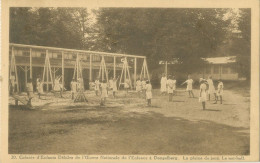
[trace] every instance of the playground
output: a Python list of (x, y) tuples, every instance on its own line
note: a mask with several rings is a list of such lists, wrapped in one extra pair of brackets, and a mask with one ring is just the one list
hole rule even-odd
[(64, 98), (56, 97), (50, 93), (42, 100), (35, 98), (31, 101), (34, 105), (34, 109), (23, 108), (22, 106), (15, 106), (15, 101), (11, 96), (9, 102), (10, 106), (9, 113), (9, 153), (14, 154), (80, 154), (159, 154), (204, 154), (219, 155), (223, 154), (236, 155), (245, 155), (250, 153), (249, 148), (249, 109), (250, 105), (249, 100), (250, 96), (242, 96), (241, 93), (233, 88), (225, 91), (223, 104), (213, 104), (213, 101), (207, 101), (206, 106), (207, 110), (202, 110), (201, 105), (198, 101), (198, 89), (194, 90), (195, 98), (189, 98), (184, 89), (179, 88), (176, 95), (173, 98), (173, 102), (168, 102), (168, 96), (161, 96), (159, 90), (153, 90), (152, 106), (147, 108), (145, 98), (134, 91), (129, 91), (126, 97), (124, 91), (118, 91), (117, 98), (112, 98), (111, 91), (109, 91), (106, 107), (99, 106), (100, 97), (96, 96), (94, 91), (85, 91), (85, 95), (90, 102), (84, 103), (74, 103), (69, 92), (64, 93)]

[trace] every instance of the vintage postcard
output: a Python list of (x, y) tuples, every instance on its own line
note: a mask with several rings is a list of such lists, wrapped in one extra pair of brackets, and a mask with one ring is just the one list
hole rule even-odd
[(115, 1), (109, 0), (77, 1), (59, 1), (3, 0), (1, 15), (2, 34), (1, 57), (1, 158), (0, 162), (6, 163), (53, 162), (179, 162), (187, 161), (205, 162), (222, 162), (259, 161), (259, 0), (222, 0), (218, 1), (204, 0), (189, 0)]

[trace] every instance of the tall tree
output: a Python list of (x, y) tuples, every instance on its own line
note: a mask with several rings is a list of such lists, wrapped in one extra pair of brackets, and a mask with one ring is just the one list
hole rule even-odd
[(223, 16), (227, 13), (227, 9), (175, 9), (127, 8), (101, 8), (97, 15), (97, 21), (99, 32), (96, 49), (101, 50), (115, 52), (122, 52), (131, 54), (144, 55), (148, 57), (149, 64), (152, 69), (158, 67), (158, 60), (171, 60), (174, 58), (178, 58), (182, 64), (179, 71), (190, 73), (199, 69), (203, 63), (200, 58), (214, 55), (218, 47), (222, 44), (227, 32), (227, 28), (230, 22), (229, 20), (224, 20)]

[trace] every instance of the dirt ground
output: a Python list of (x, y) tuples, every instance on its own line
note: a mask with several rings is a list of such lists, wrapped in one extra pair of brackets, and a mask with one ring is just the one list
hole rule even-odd
[[(100, 98), (94, 95), (94, 92), (85, 92), (89, 102), (84, 104), (78, 103), (73, 103), (68, 92), (63, 99), (56, 97), (51, 94), (45, 97), (45, 100), (40, 100), (36, 97), (33, 101), (33, 105), (37, 107), (33, 110), (29, 110), (14, 106), (14, 101), (10, 96), (9, 121), (9, 153), (14, 154), (107, 154), (164, 155), (177, 155), (187, 154), (194, 155), (198, 154), (225, 155), (246, 155), (250, 153), (249, 123), (250, 97), (242, 95), (236, 92), (229, 90), (225, 90), (223, 104), (214, 104), (212, 100), (206, 103), (207, 110), (203, 111), (202, 107), (197, 98), (189, 98), (187, 93), (183, 89), (179, 89), (173, 102), (168, 102), (168, 96), (160, 96), (159, 90), (153, 90), (152, 107), (146, 107), (145, 99), (134, 92), (130, 92), (125, 98), (124, 92), (118, 92), (118, 98), (114, 99), (110, 96), (107, 100), (106, 107), (99, 107)], [(194, 90), (195, 96), (198, 96), (198, 90)]]

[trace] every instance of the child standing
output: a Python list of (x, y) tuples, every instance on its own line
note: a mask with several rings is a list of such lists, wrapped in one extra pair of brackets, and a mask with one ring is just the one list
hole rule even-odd
[(99, 78), (98, 77), (95, 81), (95, 93), (97, 97), (98, 95), (98, 94), (100, 86)]
[(117, 97), (116, 96), (117, 88), (117, 82), (118, 78), (113, 78), (112, 88), (113, 90), (113, 98)]
[(191, 97), (191, 94), (194, 99), (194, 95), (192, 89), (193, 81), (190, 76), (191, 75), (188, 75), (188, 79), (184, 82), (180, 85), (182, 85), (186, 83), (187, 83), (187, 89), (186, 89), (189, 93), (189, 97)]
[(217, 104), (218, 98), (220, 99), (220, 103), (222, 104), (223, 88), (224, 88), (223, 83), (220, 79), (218, 82), (218, 84), (217, 97), (215, 103), (213, 104)]
[(169, 100), (171, 103), (173, 96), (173, 88), (174, 82), (173, 84), (172, 76), (169, 75), (168, 77), (167, 84), (168, 92), (169, 96)]
[(146, 82), (144, 78), (141, 82), (142, 88), (143, 97), (145, 98), (146, 86)]
[(165, 95), (167, 90), (167, 78), (164, 73), (163, 75), (160, 82), (161, 86), (161, 90), (160, 90), (162, 95)]
[(41, 99), (40, 95), (41, 96), (42, 93), (43, 95), (43, 84), (40, 78), (38, 78), (36, 82), (38, 83), (36, 83), (37, 87), (37, 90), (39, 99)]
[(206, 105), (205, 107), (207, 98), (207, 91), (206, 93), (207, 89), (206, 82), (204, 79), (200, 78), (200, 87), (199, 102), (203, 103), (202, 104), (203, 108), (204, 111), (206, 109)]
[(27, 94), (28, 98), (28, 102), (27, 105), (31, 107), (32, 106), (31, 101), (31, 100), (33, 97), (33, 88), (32, 79), (30, 78), (27, 83), (26, 86)]
[(107, 92), (108, 90), (108, 84), (107, 86), (106, 80), (103, 80), (100, 86), (101, 88), (101, 101), (100, 105), (103, 106), (105, 105), (106, 99), (108, 96)]
[(113, 81), (114, 81), (112, 77), (111, 77), (109, 81), (109, 86), (110, 90), (113, 90)]
[(210, 94), (214, 94), (215, 98), (216, 101), (216, 93), (213, 81), (211, 76), (209, 76), (207, 80), (208, 86), (208, 97), (210, 101)]
[(138, 78), (136, 82), (136, 91), (139, 95), (140, 97), (140, 93), (142, 90), (142, 83), (140, 79)]
[(130, 87), (130, 80), (129, 79), (125, 79), (124, 88), (126, 92), (125, 96), (126, 95), (128, 94), (128, 91)]
[(71, 84), (71, 90), (72, 100), (73, 100), (75, 95), (77, 91), (77, 83), (75, 79), (72, 79)]
[(146, 83), (145, 89), (146, 91), (146, 95), (147, 105), (150, 106), (151, 106), (152, 92), (152, 86), (150, 82), (150, 81), (147, 80)]
[(10, 94), (12, 95), (14, 93), (15, 87), (15, 72), (11, 72), (10, 79)]

